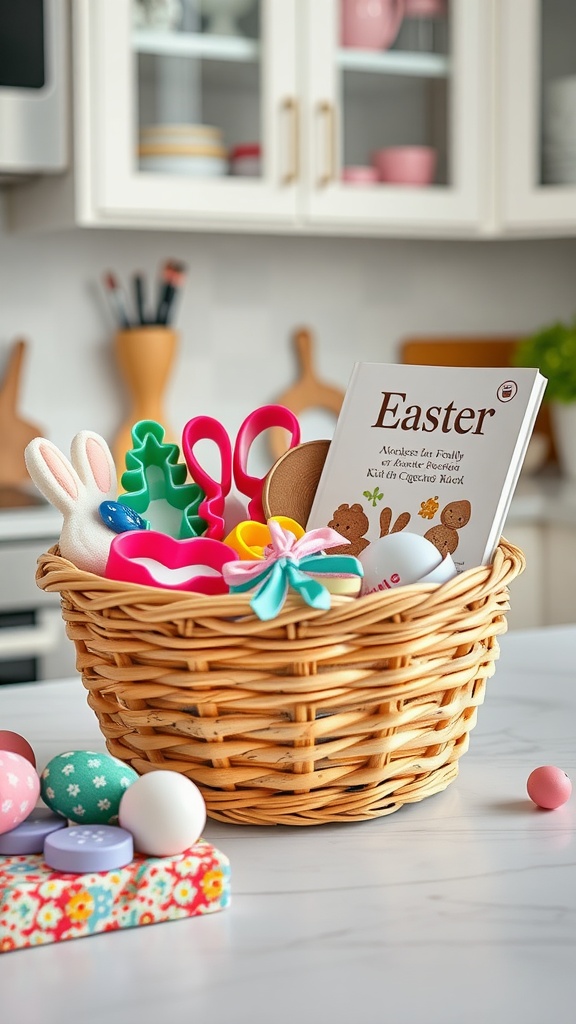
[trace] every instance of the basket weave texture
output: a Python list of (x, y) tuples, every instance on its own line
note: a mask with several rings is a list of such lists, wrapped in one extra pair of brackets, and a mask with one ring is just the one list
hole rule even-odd
[(110, 753), (128, 763), (140, 774), (159, 768), (183, 772), (201, 788), (210, 818), (236, 823), (301, 825), (362, 820), (385, 815), (444, 789), (455, 777), (499, 650), (496, 637), (505, 632), (509, 582), (525, 567), (523, 553), (502, 539), (491, 565), (468, 570), (442, 586), (411, 586), (354, 599), (334, 597), (330, 611), (314, 611), (290, 595), (278, 618), (263, 623), (251, 611), (247, 595), (209, 596), (119, 583), (77, 569), (53, 548), (39, 558), (36, 581), (43, 590), (60, 592), (67, 634), (76, 646), (77, 666)]

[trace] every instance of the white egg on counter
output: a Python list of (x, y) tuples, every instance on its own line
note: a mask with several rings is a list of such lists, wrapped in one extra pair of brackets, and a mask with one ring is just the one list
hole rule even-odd
[(135, 851), (150, 856), (169, 856), (182, 853), (195, 843), (200, 837), (206, 822), (206, 809), (203, 797), (197, 786), (184, 775), (166, 770), (156, 770), (139, 777), (122, 796), (119, 809), (119, 824), (133, 834)]

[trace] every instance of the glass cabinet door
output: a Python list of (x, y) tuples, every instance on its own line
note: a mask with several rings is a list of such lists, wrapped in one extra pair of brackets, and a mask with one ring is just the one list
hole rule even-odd
[(94, 200), (100, 213), (168, 223), (172, 219), (181, 226), (230, 218), (235, 222), (261, 217), (281, 222), (294, 219), (298, 170), (298, 107), (295, 89), (295, 0), (212, 0), (85, 0), (83, 7), (89, 53), (94, 130), (92, 167)]
[(384, 224), (393, 232), (409, 233), (411, 229), (468, 233), (476, 231), (484, 215), (482, 183), (487, 150), (485, 139), (489, 90), (488, 54), (490, 17), (484, 0), (317, 0), (306, 5), (309, 95), (308, 196), (310, 218), (315, 221), (335, 220), (381, 231)]
[(571, 0), (524, 0), (520, 5), (514, 0), (502, 0), (499, 29), (501, 39), (499, 81), (501, 175), (503, 183), (502, 210), (502, 226), (519, 231), (536, 229), (548, 234), (573, 233), (576, 222), (576, 47), (576, 4)]

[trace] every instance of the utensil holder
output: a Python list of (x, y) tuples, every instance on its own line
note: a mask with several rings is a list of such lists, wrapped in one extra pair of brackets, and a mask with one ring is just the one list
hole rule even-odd
[(119, 429), (113, 443), (112, 451), (120, 477), (125, 467), (125, 454), (132, 446), (131, 427), (140, 420), (151, 419), (160, 423), (165, 429), (166, 441), (175, 441), (175, 435), (167, 423), (164, 402), (165, 393), (177, 353), (179, 338), (178, 333), (171, 328), (155, 325), (122, 330), (116, 333), (113, 344), (116, 361), (129, 393), (131, 404), (130, 412)]

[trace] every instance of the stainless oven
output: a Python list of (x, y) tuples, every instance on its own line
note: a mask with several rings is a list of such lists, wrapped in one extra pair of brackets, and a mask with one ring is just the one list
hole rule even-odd
[(48, 595), (37, 587), (35, 579), (37, 557), (56, 542), (60, 531), (61, 517), (52, 506), (39, 504), (24, 508), (0, 509), (0, 684), (33, 681), (75, 675), (75, 653), (73, 645), (66, 636), (60, 610), (59, 595)]
[(68, 148), (67, 100), (68, 80), (67, 0), (0, 0), (0, 180), (4, 183), (24, 175), (61, 171), (67, 166)]

